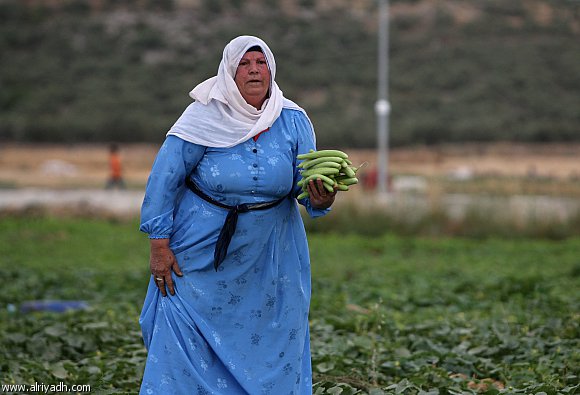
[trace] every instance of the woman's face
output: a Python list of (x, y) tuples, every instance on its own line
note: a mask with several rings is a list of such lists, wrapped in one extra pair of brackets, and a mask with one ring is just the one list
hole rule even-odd
[(239, 63), (234, 80), (242, 96), (248, 104), (260, 109), (267, 96), (270, 85), (270, 73), (264, 53), (253, 51), (244, 54)]

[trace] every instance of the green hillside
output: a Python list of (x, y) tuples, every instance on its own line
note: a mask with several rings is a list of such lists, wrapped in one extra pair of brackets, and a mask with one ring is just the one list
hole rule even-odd
[[(158, 142), (190, 101), (187, 92), (200, 81), (215, 74), (224, 44), (239, 34), (258, 35), (272, 46), (278, 65), (277, 80), (285, 95), (305, 107), (315, 124), (320, 145), (367, 147), (375, 145), (376, 53), (377, 10), (375, 1), (237, 0), (160, 1), (142, 0), (73, 0), (57, 2), (0, 0), (0, 141), (145, 141)], [(580, 141), (580, 1), (571, 0), (481, 0), (476, 2), (449, 0), (390, 1), (390, 58), (391, 144), (400, 145), (470, 141)]]

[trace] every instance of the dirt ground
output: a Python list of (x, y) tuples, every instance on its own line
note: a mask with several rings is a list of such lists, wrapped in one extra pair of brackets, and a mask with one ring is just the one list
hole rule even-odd
[[(558, 144), (542, 145), (520, 144), (467, 144), (432, 147), (397, 148), (389, 150), (388, 159), (389, 173), (393, 175), (415, 175), (427, 177), (435, 177), (451, 175), (485, 176), (507, 176), (522, 177), (531, 175), (559, 180), (580, 178), (580, 144)], [(102, 188), (106, 183), (109, 171), (108, 164), (108, 146), (103, 144), (93, 145), (25, 145), (3, 144), (0, 148), (0, 188), (12, 188), (35, 187), (64, 189), (87, 188)], [(120, 145), (124, 176), (129, 189), (142, 189), (145, 183), (156, 153), (159, 146), (149, 144)], [(376, 166), (376, 150), (359, 150), (342, 147), (349, 155), (355, 164), (367, 162), (366, 172)]]

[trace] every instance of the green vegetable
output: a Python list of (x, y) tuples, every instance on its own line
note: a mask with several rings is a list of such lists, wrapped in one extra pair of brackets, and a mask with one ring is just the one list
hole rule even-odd
[(341, 163), (346, 160), (340, 157), (329, 157), (326, 156), (314, 159), (309, 159), (302, 162), (297, 166), (301, 168), (307, 169), (315, 165), (326, 162), (333, 162), (341, 164)]
[(312, 174), (314, 175), (307, 176), (307, 177), (300, 180), (297, 184), (300, 186), (308, 184), (311, 180), (315, 180), (319, 178), (325, 183), (329, 184), (330, 186), (334, 186), (336, 182), (331, 178), (321, 174)]
[(307, 188), (310, 181), (319, 179), (323, 182), (323, 186), (327, 191), (332, 193), (337, 190), (344, 191), (348, 191), (350, 186), (359, 182), (356, 177), (357, 167), (353, 166), (346, 153), (338, 150), (326, 150), (316, 151), (310, 150), (309, 153), (297, 155), (297, 159), (304, 160), (297, 166), (302, 169), (301, 174), (303, 178), (298, 182), (298, 186), (301, 186), (303, 192), (299, 195), (299, 199), (309, 196)]
[(308, 197), (309, 197), (309, 193), (306, 191), (303, 192), (297, 196), (297, 199), (302, 199)]
[(351, 177), (353, 178), (348, 178), (340, 180), (339, 183), (339, 184), (346, 185), (351, 185), (356, 184), (358, 183), (358, 179), (355, 177)]
[(348, 156), (347, 154), (339, 150), (322, 150), (318, 151), (315, 151), (304, 154), (297, 155), (297, 159), (301, 160), (310, 159), (314, 159), (322, 157), (340, 157), (345, 159), (349, 157)]
[(335, 168), (317, 168), (313, 169), (310, 169), (302, 172), (302, 176), (305, 177), (316, 174), (327, 175), (337, 174), (341, 171), (340, 170)]
[(342, 167), (342, 164), (340, 163), (330, 161), (326, 161), (317, 164), (311, 167), (309, 167), (309, 169), (322, 168), (326, 167), (330, 167), (334, 168), (339, 169)]
[(346, 175), (352, 178), (353, 176), (354, 178), (356, 174), (355, 171), (350, 167), (348, 166), (344, 168), (344, 171)]

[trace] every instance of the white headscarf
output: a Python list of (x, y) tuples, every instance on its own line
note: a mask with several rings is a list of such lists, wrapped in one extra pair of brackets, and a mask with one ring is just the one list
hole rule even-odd
[[(224, 49), (217, 75), (197, 85), (189, 94), (195, 101), (186, 109), (182, 115), (171, 128), (167, 134), (176, 136), (193, 143), (209, 147), (232, 147), (253, 137), (271, 126), (279, 116), (283, 107), (287, 107), (301, 110), (296, 104), (284, 98), (282, 93), (275, 81), (276, 66), (273, 54), (265, 42), (254, 36), (239, 36), (231, 41)], [(239, 91), (234, 79), (238, 65), (243, 55), (253, 46), (259, 46), (265, 56), (271, 74), (269, 96), (259, 110), (247, 103)]]

